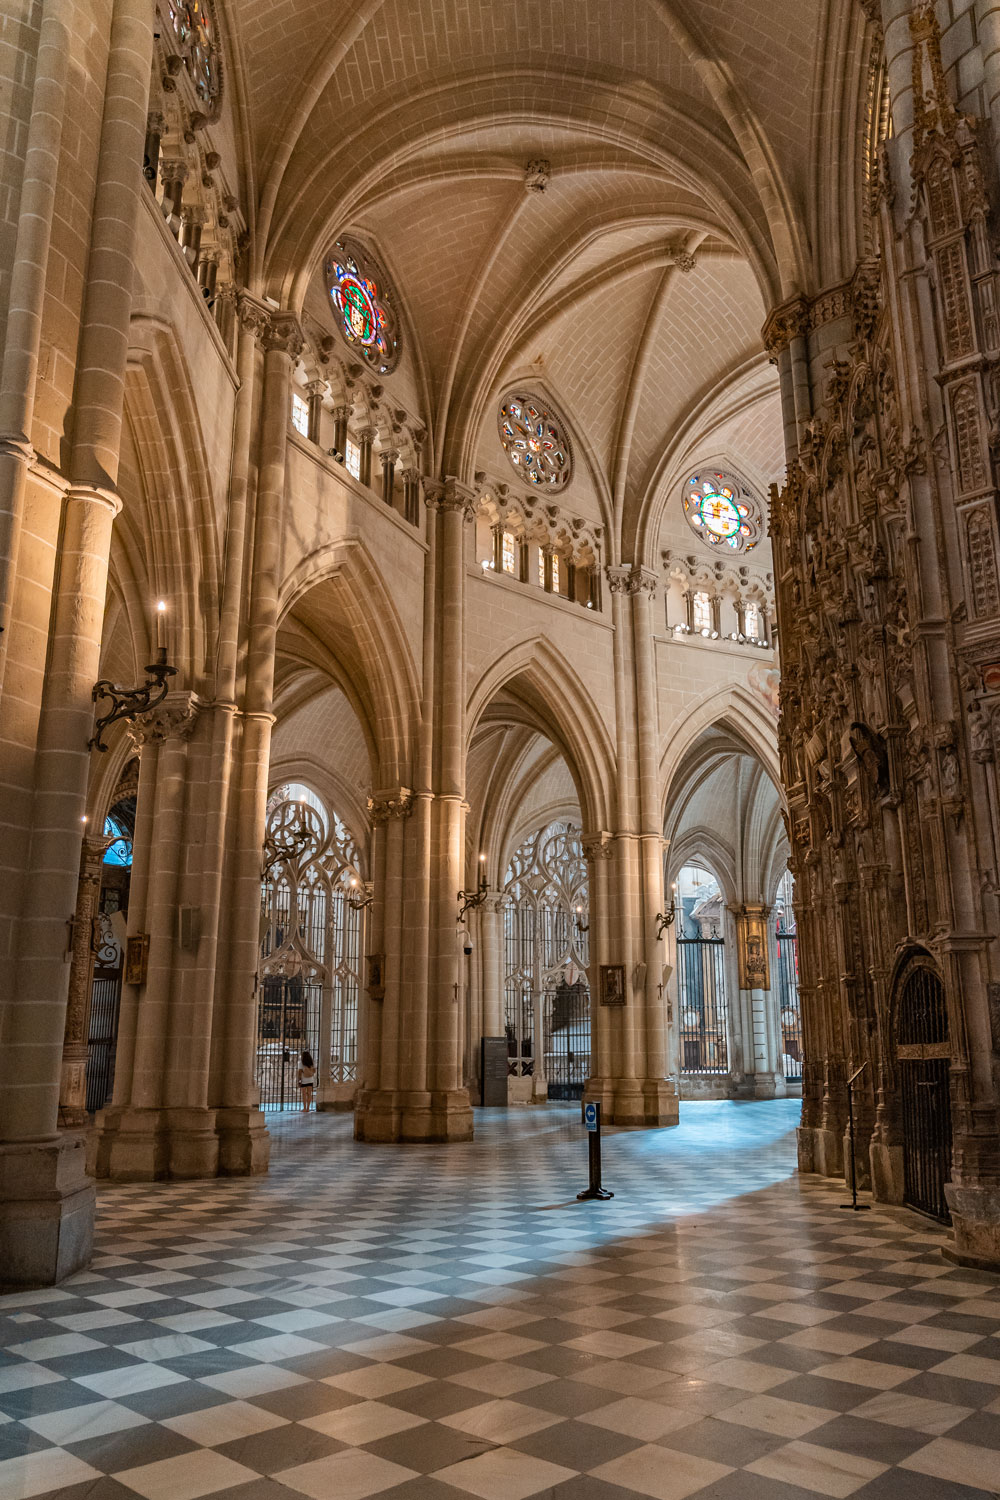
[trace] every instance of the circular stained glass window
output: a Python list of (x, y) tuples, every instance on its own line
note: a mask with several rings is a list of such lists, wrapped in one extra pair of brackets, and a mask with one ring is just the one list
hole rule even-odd
[(498, 426), (500, 439), (511, 465), (520, 476), (537, 488), (562, 490), (569, 484), (572, 474), (572, 450), (564, 425), (559, 417), (544, 403), (524, 392), (513, 392), (505, 396), (501, 402), (498, 415)]
[(346, 342), (381, 374), (386, 374), (396, 367), (400, 352), (400, 335), (394, 295), (380, 266), (357, 242), (344, 238), (335, 244), (326, 263), (327, 284), (338, 326)]
[(724, 472), (703, 470), (691, 476), (684, 488), (684, 509), (689, 523), (697, 535), (710, 546), (740, 553), (750, 552), (757, 544), (763, 532), (763, 517), (761, 505), (746, 485), (734, 475)]
[(166, 11), (176, 39), (180, 45), (197, 93), (206, 106), (215, 106), (220, 92), (219, 51), (208, 0), (166, 0)]

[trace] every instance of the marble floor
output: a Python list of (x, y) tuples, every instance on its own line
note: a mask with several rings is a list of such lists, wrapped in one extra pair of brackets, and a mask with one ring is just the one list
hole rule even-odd
[(357, 1147), (346, 1116), (274, 1116), (272, 1170), (267, 1179), (103, 1188), (94, 1267), (57, 1289), (0, 1298), (0, 1500), (46, 1495), (68, 1500), (286, 1500), (305, 1495), (320, 1500), (526, 1500), (531, 1497), (733, 1500), (986, 1500), (1000, 1492), (1000, 1278), (955, 1267), (939, 1254), (945, 1232), (907, 1211), (841, 1212), (842, 1187), (793, 1175), (796, 1103), (687, 1103), (676, 1131), (607, 1132), (603, 1149), (610, 1203), (576, 1203), (586, 1178), (586, 1142), (577, 1105), (478, 1113), (476, 1142), (455, 1147)]

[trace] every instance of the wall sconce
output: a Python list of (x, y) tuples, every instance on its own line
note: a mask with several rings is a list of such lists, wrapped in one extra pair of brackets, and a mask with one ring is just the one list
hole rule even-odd
[(177, 669), (168, 664), (164, 636), (165, 603), (161, 600), (157, 606), (157, 652), (155, 662), (146, 666), (147, 679), (145, 683), (133, 689), (118, 688), (110, 679), (102, 679), (93, 685), (92, 698), (95, 703), (102, 698), (110, 700), (111, 707), (95, 721), (95, 734), (88, 741), (87, 748), (106, 752), (109, 748), (103, 739), (104, 731), (119, 720), (130, 720), (158, 706), (164, 699), (168, 691), (167, 680), (176, 674)]
[(293, 821), (285, 824), (265, 836), (262, 879), (266, 881), (275, 867), (281, 862), (296, 860), (311, 842), (314, 836), (306, 818), (304, 798), (294, 804), (297, 810)]
[(460, 923), (468, 911), (481, 907), (488, 893), (488, 887), (485, 870), (486, 855), (482, 852), (479, 857), (480, 865), (480, 873), (478, 887), (473, 893), (462, 890), (458, 891), (458, 899), (461, 904), (458, 919)]
[(671, 902), (666, 912), (658, 914), (655, 919), (657, 923), (657, 940), (661, 939), (667, 929), (674, 925), (676, 914), (677, 882), (673, 882), (671, 890)]
[(575, 909), (574, 916), (574, 922), (575, 930), (578, 936), (582, 936), (590, 931), (590, 923), (584, 924), (581, 920), (583, 909), (582, 905), (578, 904)]
[(352, 877), (350, 881), (350, 888), (345, 897), (347, 904), (355, 910), (363, 910), (372, 905), (374, 899), (373, 892), (369, 891), (367, 887), (360, 887), (357, 877)]

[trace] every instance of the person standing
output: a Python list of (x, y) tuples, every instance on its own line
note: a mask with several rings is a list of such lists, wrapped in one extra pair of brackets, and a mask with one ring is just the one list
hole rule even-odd
[(298, 1084), (302, 1092), (303, 1106), (304, 1112), (309, 1112), (312, 1107), (316, 1077), (316, 1068), (311, 1053), (303, 1050), (298, 1071)]

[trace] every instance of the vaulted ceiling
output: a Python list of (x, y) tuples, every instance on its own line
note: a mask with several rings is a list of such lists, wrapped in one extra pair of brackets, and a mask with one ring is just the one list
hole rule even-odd
[[(761, 347), (760, 329), (769, 308), (788, 295), (838, 279), (856, 251), (855, 230), (837, 195), (846, 191), (830, 142), (858, 140), (870, 36), (852, 0), (460, 0), (222, 0), (236, 68), (255, 288), (297, 308), (306, 302), (332, 238), (350, 229), (376, 247), (398, 289), (410, 351), (409, 381), (429, 432), (424, 467), (469, 481), (481, 469), (509, 479), (495, 434), (495, 398), (506, 383), (529, 378), (558, 403), (579, 441), (575, 504), (607, 527), (613, 553), (627, 560), (638, 546), (655, 547), (665, 494), (698, 449), (725, 456), (761, 486), (781, 474), (782, 446), (775, 378)], [(528, 190), (526, 165), (548, 162), (545, 191)]]

